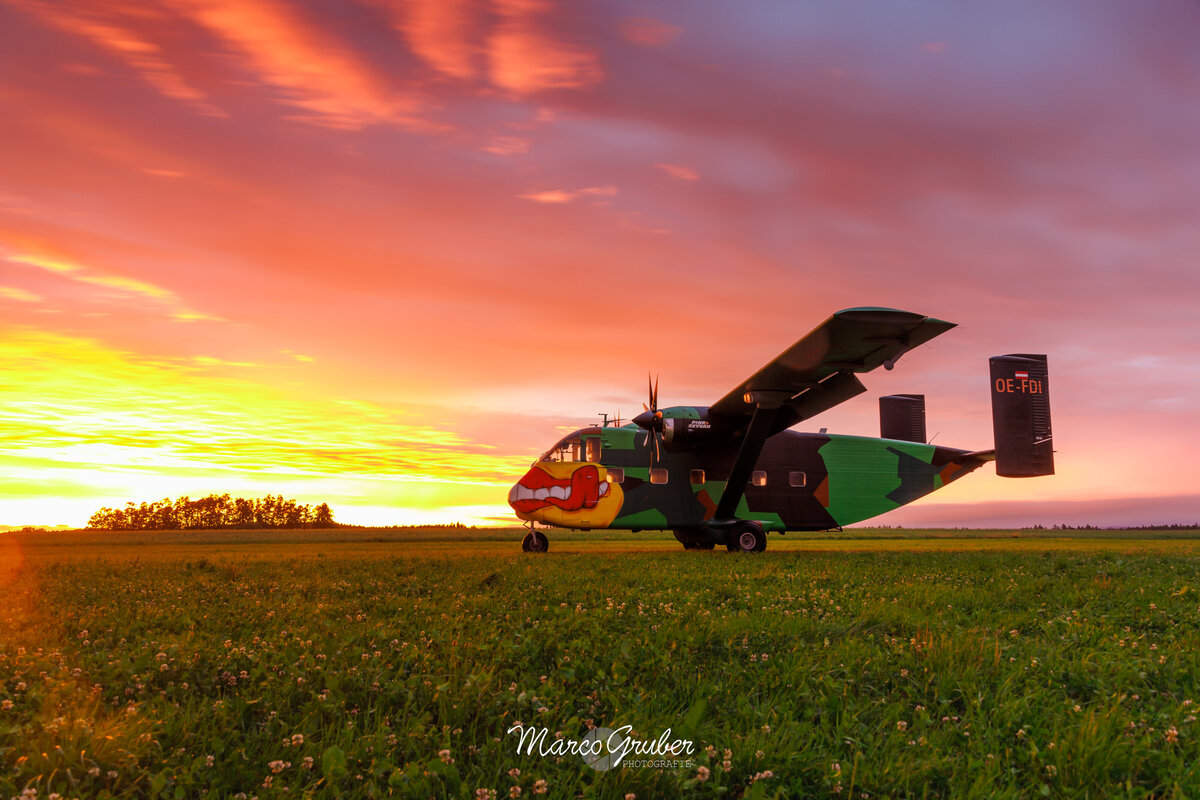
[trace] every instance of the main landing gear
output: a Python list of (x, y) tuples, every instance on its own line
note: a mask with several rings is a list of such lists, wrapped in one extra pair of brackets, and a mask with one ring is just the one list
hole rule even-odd
[(766, 532), (760, 523), (753, 521), (740, 521), (730, 527), (727, 533), (726, 544), (728, 551), (748, 553), (765, 551), (766, 545)]
[(523, 552), (542, 553), (548, 552), (548, 539), (544, 534), (534, 528), (531, 522), (529, 526), (529, 531), (525, 536), (522, 542), (522, 548)]
[(736, 520), (730, 523), (725, 523), (715, 530), (700, 528), (677, 529), (673, 531), (676, 539), (688, 550), (712, 550), (717, 543), (713, 540), (723, 541), (730, 552), (741, 552), (748, 553), (765, 551), (766, 545), (766, 532), (760, 522)]

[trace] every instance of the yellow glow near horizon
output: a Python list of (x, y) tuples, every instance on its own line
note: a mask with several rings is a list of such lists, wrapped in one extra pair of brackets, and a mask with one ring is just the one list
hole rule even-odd
[(0, 385), (0, 435), (6, 443), (0, 459), (0, 523), (82, 525), (99, 506), (213, 492), (257, 496), (281, 493), (304, 502), (330, 502), (341, 521), (368, 524), (411, 524), (460, 521), (473, 525), (505, 512), (504, 494), (511, 481), (512, 461), (443, 429), (412, 422), (402, 410), (300, 390), (286, 391), (261, 379), (228, 377), (217, 371), (228, 364), (215, 359), (153, 359), (110, 347), (94, 340), (29, 329), (12, 329), (0, 334), (0, 357), (7, 367)]

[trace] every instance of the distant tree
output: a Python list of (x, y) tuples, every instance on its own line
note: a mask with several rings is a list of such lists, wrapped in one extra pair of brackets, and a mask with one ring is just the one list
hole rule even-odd
[(333, 518), (333, 513), (327, 503), (322, 503), (315, 508), (312, 523), (314, 527), (321, 528), (325, 528), (332, 527), (336, 524)]
[(335, 527), (332, 510), (324, 502), (316, 508), (276, 495), (253, 500), (233, 497), (226, 493), (193, 500), (186, 496), (172, 500), (165, 498), (161, 501), (136, 505), (131, 501), (122, 509), (102, 508), (90, 517), (87, 527), (92, 529), (123, 530), (217, 529), (224, 528), (290, 528)]
[(233, 526), (240, 528), (250, 528), (255, 527), (255, 514), (254, 501), (241, 498), (237, 498), (234, 502), (234, 511)]

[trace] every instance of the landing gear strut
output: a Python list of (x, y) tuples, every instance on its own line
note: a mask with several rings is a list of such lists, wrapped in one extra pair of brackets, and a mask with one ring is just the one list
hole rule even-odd
[(523, 552), (542, 553), (547, 552), (548, 548), (548, 539), (544, 534), (534, 528), (533, 524), (529, 523), (529, 531), (525, 536), (522, 542), (522, 548)]
[(727, 549), (731, 552), (740, 552), (747, 553), (764, 551), (766, 547), (766, 534), (762, 525), (754, 521), (740, 521), (729, 529), (726, 540)]

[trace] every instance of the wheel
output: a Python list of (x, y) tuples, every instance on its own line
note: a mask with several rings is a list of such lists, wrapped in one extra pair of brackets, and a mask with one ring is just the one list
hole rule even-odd
[(522, 551), (527, 552), (541, 553), (548, 551), (548, 540), (545, 535), (537, 531), (534, 531), (525, 535), (522, 544)]
[(673, 531), (675, 537), (683, 546), (686, 550), (709, 550), (713, 549), (715, 545), (710, 536), (702, 529), (678, 529)]
[(762, 552), (766, 547), (766, 534), (761, 524), (753, 521), (744, 521), (733, 527), (729, 532), (727, 542), (727, 549), (731, 552)]

